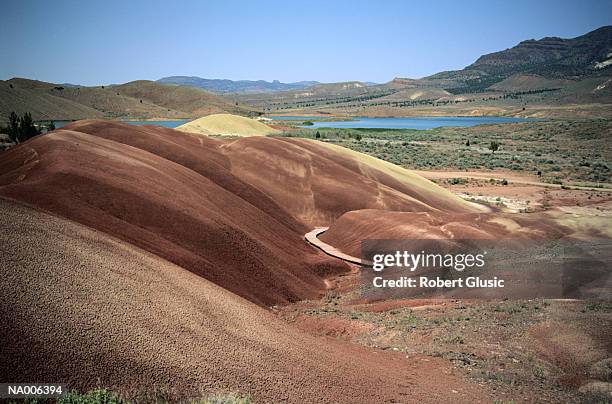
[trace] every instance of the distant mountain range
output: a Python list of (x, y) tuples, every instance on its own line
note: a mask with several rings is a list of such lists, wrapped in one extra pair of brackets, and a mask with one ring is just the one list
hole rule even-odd
[[(404, 79), (412, 85), (441, 88), (456, 94), (481, 92), (509, 77), (519, 74), (536, 75), (547, 79), (568, 80), (578, 80), (586, 77), (600, 74), (612, 64), (612, 26), (605, 26), (586, 34), (572, 39), (549, 37), (538, 40), (532, 39), (523, 41), (511, 48), (481, 56), (472, 64), (460, 70), (442, 72), (418, 80)], [(208, 79), (191, 76), (170, 76), (157, 81), (161, 83), (200, 88), (221, 94), (229, 93), (252, 94), (260, 94), (302, 90), (307, 89), (318, 96), (323, 92), (334, 91), (340, 87), (350, 93), (354, 92), (354, 87), (375, 87), (380, 85), (370, 82), (322, 83), (315, 81), (303, 81), (291, 83), (282, 83), (276, 80), (271, 82), (260, 80), (254, 81), (246, 80)], [(397, 88), (399, 83), (395, 80), (384, 85)], [(372, 92), (364, 88), (358, 92), (365, 93)]]
[[(157, 82), (165, 84), (171, 84), (194, 87), (203, 89), (220, 94), (229, 93), (258, 93), (275, 92), (304, 89), (314, 86), (324, 84), (317, 81), (303, 81), (288, 83), (283, 83), (277, 80), (271, 82), (263, 80), (237, 80), (237, 81), (226, 79), (208, 79), (195, 76), (171, 76), (159, 79)], [(377, 85), (377, 83), (371, 82), (362, 83), (367, 86)]]
[(520, 95), (537, 94), (538, 102), (553, 105), (564, 103), (612, 103), (612, 26), (605, 26), (581, 36), (570, 39), (551, 37), (523, 41), (511, 48), (479, 57), (475, 62), (461, 70), (441, 72), (421, 79), (397, 78), (385, 84), (354, 81), (335, 83), (321, 83), (314, 81), (302, 81), (293, 83), (241, 80), (237, 81), (183, 76), (166, 77), (156, 81), (139, 81), (118, 85), (88, 87), (71, 84), (55, 84), (17, 78), (0, 82), (0, 121), (5, 121), (11, 111), (32, 113), (34, 119), (127, 118), (186, 118), (203, 116), (211, 113), (226, 112), (249, 115), (265, 112), (282, 112), (286, 110), (298, 110), (346, 114), (367, 114), (366, 108), (375, 108), (377, 114), (388, 115), (407, 113), (408, 108), (416, 105), (453, 104), (480, 98), (482, 102), (486, 97), (498, 99), (495, 109), (478, 110), (477, 113), (500, 113), (499, 104), (510, 103)]
[(612, 26), (605, 26), (586, 34), (572, 39), (564, 39), (556, 37), (548, 37), (538, 40), (532, 39), (521, 42), (517, 45), (508, 49), (481, 56), (472, 64), (461, 70), (441, 72), (423, 79), (425, 81), (437, 80), (443, 83), (455, 93), (481, 91), (511, 76), (518, 74), (525, 74), (536, 75), (549, 79), (563, 79), (576, 80), (590, 76), (602, 74), (612, 63)]
[(225, 79), (208, 79), (192, 76), (169, 76), (156, 81), (164, 84), (172, 84), (199, 88), (218, 93), (238, 93), (261, 92), (272, 92), (306, 88), (320, 83), (316, 81), (303, 81), (291, 83), (283, 83), (277, 80), (270, 82), (262, 80), (250, 81), (252, 80), (240, 80), (236, 81)]

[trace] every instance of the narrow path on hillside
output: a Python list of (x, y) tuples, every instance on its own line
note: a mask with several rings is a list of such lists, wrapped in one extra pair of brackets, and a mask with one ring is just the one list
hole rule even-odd
[(322, 234), (330, 228), (328, 227), (317, 227), (304, 235), (305, 239), (312, 245), (321, 250), (328, 255), (342, 260), (351, 263), (361, 265), (372, 266), (371, 262), (362, 260), (359, 258), (351, 256), (342, 252), (336, 248), (318, 239), (318, 235)]

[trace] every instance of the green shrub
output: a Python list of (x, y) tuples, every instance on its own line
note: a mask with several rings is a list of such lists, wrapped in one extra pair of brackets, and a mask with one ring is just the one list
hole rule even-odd
[[(128, 404), (130, 401), (124, 399), (118, 394), (105, 389), (95, 389), (85, 394), (81, 394), (73, 390), (69, 392), (63, 397), (58, 400), (58, 404)], [(188, 401), (187, 402), (194, 404), (250, 404), (251, 400), (250, 396), (231, 393), (229, 394), (218, 394), (207, 396), (204, 398)], [(162, 397), (161, 402), (172, 401)], [(32, 401), (30, 404), (34, 404)]]
[(494, 153), (500, 148), (500, 143), (496, 141), (491, 141), (489, 145), (489, 149)]
[(452, 185), (459, 185), (466, 184), (466, 179), (462, 178), (452, 178), (447, 182)]
[(250, 396), (244, 396), (236, 394), (226, 394), (222, 395), (217, 395), (209, 397), (198, 403), (200, 404), (250, 404), (251, 400)]
[(80, 394), (75, 391), (71, 391), (58, 400), (58, 404), (123, 404), (128, 402), (123, 399), (117, 394), (104, 389), (96, 389), (84, 394)]

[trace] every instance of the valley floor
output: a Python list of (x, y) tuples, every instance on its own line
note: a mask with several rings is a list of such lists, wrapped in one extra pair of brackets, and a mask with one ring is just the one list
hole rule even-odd
[[(359, 265), (352, 264), (353, 272), (334, 278), (325, 296), (319, 300), (311, 300), (275, 308), (278, 315), (305, 332), (317, 336), (346, 341), (380, 351), (390, 351), (404, 354), (407, 360), (436, 367), (437, 378), (457, 372), (484, 389), (498, 403), (541, 402), (606, 402), (606, 393), (596, 379), (610, 377), (610, 373), (598, 376), (599, 368), (609, 363), (612, 349), (609, 331), (612, 327), (612, 306), (610, 302), (594, 301), (542, 299), (526, 300), (486, 300), (408, 299), (373, 301), (364, 299), (360, 291)], [(545, 186), (490, 184), (487, 179), (482, 186), (475, 174), (476, 180), (460, 185), (446, 185), (455, 193), (469, 199), (478, 194), (477, 200), (493, 209), (523, 214), (542, 210), (568, 212), (585, 217), (612, 217), (612, 192), (558, 189), (551, 191)], [(420, 173), (435, 179), (453, 178), (455, 173), (429, 171)], [(458, 395), (461, 389), (450, 389), (451, 393)], [(521, 176), (505, 176), (520, 181)], [(336, 249), (330, 253), (337, 256)]]

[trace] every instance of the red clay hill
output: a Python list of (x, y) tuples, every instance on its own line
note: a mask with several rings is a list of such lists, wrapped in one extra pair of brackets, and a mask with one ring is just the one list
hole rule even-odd
[(101, 386), (145, 402), (157, 401), (162, 394), (173, 402), (215, 393), (238, 392), (251, 395), (255, 402), (405, 402), (411, 398), (422, 397), (419, 402), (457, 401), (462, 402), (491, 402), (481, 386), (465, 379), (441, 358), (407, 360), (404, 354), (372, 351), (329, 338), (313, 337), (286, 323), (277, 316), (194, 274), (129, 244), (76, 223), (0, 199), (0, 238), (3, 266), (0, 282), (0, 356), (0, 379), (5, 380), (60, 380), (71, 388), (83, 391)]
[(2, 261), (7, 263), (0, 278), (0, 320), (7, 326), (0, 329), (0, 378), (15, 380), (66, 380), (72, 388), (84, 390), (99, 384), (128, 395), (138, 394), (138, 389), (170, 389), (172, 397), (200, 392), (231, 391), (250, 393), (256, 401), (317, 402), (397, 402), (420, 396), (419, 402), (437, 402), (451, 398), (464, 402), (491, 401), (481, 388), (460, 377), (442, 358), (436, 362), (409, 361), (400, 353), (370, 351), (333, 340), (306, 335), (262, 307), (320, 296), (326, 290), (326, 277), (350, 270), (344, 263), (329, 257), (306, 243), (302, 236), (315, 225), (327, 225), (352, 209), (382, 209), (413, 212), (473, 212), (477, 209), (434, 184), (397, 167), (320, 142), (283, 138), (216, 139), (154, 126), (139, 127), (113, 122), (92, 120), (77, 122), (46, 135), (38, 136), (3, 153), (0, 159), (0, 194)]
[(168, 260), (260, 305), (269, 305), (318, 296), (325, 288), (324, 277), (347, 270), (345, 265), (320, 253), (304, 243), (303, 236), (313, 225), (328, 224), (347, 211), (366, 208), (382, 208), (407, 211), (434, 211), (445, 209), (468, 212), (474, 208), (432, 183), (405, 171), (395, 172), (378, 160), (369, 160), (323, 143), (283, 138), (246, 138), (235, 140), (219, 140), (155, 126), (138, 127), (114, 122), (89, 120), (74, 123), (47, 135), (35, 138), (8, 151), (0, 162), (0, 195), (72, 220), (119, 238)]

